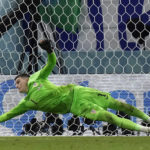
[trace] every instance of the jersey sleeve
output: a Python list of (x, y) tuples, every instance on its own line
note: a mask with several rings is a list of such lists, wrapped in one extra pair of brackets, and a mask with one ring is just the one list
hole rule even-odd
[(0, 122), (3, 122), (15, 117), (24, 113), (28, 111), (29, 110), (28, 106), (27, 108), (24, 102), (24, 98), (18, 105), (11, 110), (5, 113), (0, 116)]
[(39, 74), (39, 78), (47, 78), (52, 71), (56, 64), (56, 56), (54, 52), (50, 53), (52, 54), (48, 54), (48, 60), (46, 65), (45, 65), (43, 69), (41, 69)]
[(54, 52), (50, 53), (52, 54), (48, 54), (48, 59), (47, 64), (43, 67), (45, 68), (43, 68), (37, 72), (31, 75), (28, 83), (29, 84), (34, 81), (38, 79), (39, 78), (41, 78), (46, 79), (52, 71), (54, 67), (56, 64), (56, 56)]

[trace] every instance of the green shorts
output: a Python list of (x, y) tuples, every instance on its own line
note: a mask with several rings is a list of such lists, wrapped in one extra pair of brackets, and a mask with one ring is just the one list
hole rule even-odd
[(115, 100), (110, 96), (110, 93), (102, 92), (96, 89), (90, 88), (89, 87), (75, 86), (74, 89), (74, 97), (71, 108), (71, 113), (75, 114), (73, 115), (81, 116), (85, 117), (86, 113), (90, 113), (93, 109), (93, 114), (95, 109), (100, 111), (101, 110), (107, 110), (108, 107), (111, 102), (111, 101)]

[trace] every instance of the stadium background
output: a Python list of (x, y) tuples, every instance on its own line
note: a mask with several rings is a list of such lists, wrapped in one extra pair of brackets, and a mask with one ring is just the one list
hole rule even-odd
[[(149, 74), (150, 70), (150, 54), (149, 50), (150, 46), (149, 33), (149, 16), (150, 4), (148, 0), (132, 0), (128, 1), (122, 0), (108, 0), (100, 1), (78, 0), (70, 2), (65, 0), (43, 0), (36, 11), (39, 13), (42, 18), (42, 23), (36, 26), (35, 21), (31, 16), (36, 15), (30, 9), (24, 13), (24, 17), (15, 22), (13, 26), (9, 28), (6, 32), (0, 31), (3, 32), (0, 39), (0, 71), (1, 75), (0, 82), (0, 106), (1, 114), (9, 110), (16, 105), (23, 96), (17, 93), (13, 79), (18, 73), (26, 71), (29, 73), (33, 73), (43, 67), (47, 59), (46, 54), (37, 47), (37, 41), (43, 38), (50, 37), (54, 42), (55, 49), (58, 59), (58, 63), (49, 79), (58, 85), (66, 84), (71, 82), (85, 86), (93, 87), (103, 91), (111, 92), (112, 96), (120, 100), (125, 101), (137, 107), (148, 114), (150, 107)], [(43, 118), (43, 114), (39, 112), (28, 112), (26, 114), (1, 124), (0, 135), (20, 135), (23, 125), (35, 116), (40, 119)], [(139, 37), (135, 38), (133, 33), (127, 27), (128, 21), (139, 17), (141, 21), (145, 26), (140, 32), (147, 29), (148, 34), (142, 35), (144, 37)], [(2, 21), (2, 16), (4, 16), (17, 7), (17, 4), (22, 4), (22, 0), (0, 0), (0, 11), (1, 23)], [(64, 123), (67, 119), (67, 118), (66, 115), (62, 116)], [(29, 4), (29, 9), (30, 6), (34, 7), (32, 0)], [(138, 122), (135, 118), (132, 118), (133, 121)], [(96, 123), (101, 127), (101, 123)], [(139, 41), (140, 38), (144, 41)]]

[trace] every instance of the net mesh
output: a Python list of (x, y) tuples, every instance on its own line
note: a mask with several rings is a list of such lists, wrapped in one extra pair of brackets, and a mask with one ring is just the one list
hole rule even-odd
[[(149, 20), (150, 8), (150, 0), (132, 0), (128, 1), (122, 0), (105, 0), (101, 1), (77, 0), (72, 1), (66, 0), (0, 0), (0, 71), (1, 77), (0, 82), (0, 110), (1, 114), (5, 113), (18, 104), (18, 103), (23, 96), (18, 93), (13, 80), (16, 75), (25, 72), (31, 74), (39, 70), (45, 65), (47, 58), (47, 54), (38, 47), (38, 42), (42, 39), (48, 38), (53, 41), (57, 58), (57, 63), (50, 80), (57, 85), (61, 85), (69, 83), (74, 83), (83, 86), (87, 86), (111, 93), (113, 97), (133, 105), (137, 107), (146, 113), (149, 113), (149, 105), (150, 95), (148, 89), (149, 85), (150, 59), (150, 54), (149, 50), (150, 46), (149, 38), (150, 24)], [(62, 115), (31, 111), (1, 124), (0, 134), (3, 135), (119, 135), (143, 135), (143, 134), (126, 130), (118, 129), (118, 127), (101, 122), (96, 122), (70, 114)], [(136, 119), (120, 112), (111, 111), (119, 116), (125, 116), (133, 121), (145, 125), (149, 125), (144, 122), (140, 122)]]

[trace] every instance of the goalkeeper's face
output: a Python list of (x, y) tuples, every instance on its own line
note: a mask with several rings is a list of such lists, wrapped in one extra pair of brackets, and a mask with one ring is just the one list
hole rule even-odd
[(21, 93), (27, 93), (28, 91), (28, 83), (27, 85), (29, 78), (24, 77), (20, 77), (18, 78), (17, 78), (15, 82), (16, 82), (16, 87), (19, 91)]

